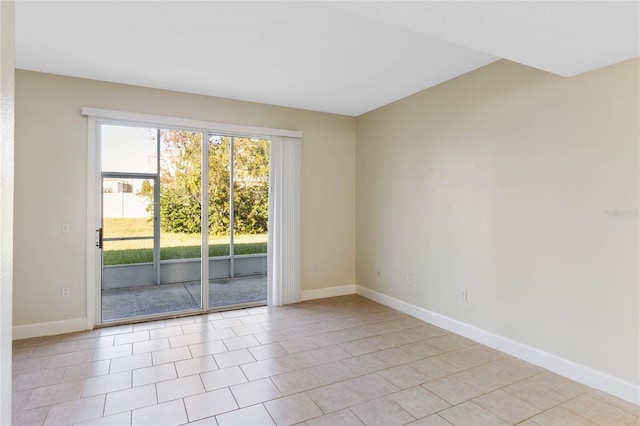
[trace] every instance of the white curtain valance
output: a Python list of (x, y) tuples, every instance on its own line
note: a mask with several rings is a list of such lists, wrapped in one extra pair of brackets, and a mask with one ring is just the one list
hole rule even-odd
[(268, 306), (278, 306), (300, 302), (301, 298), (301, 180), (302, 145), (302, 138), (275, 136), (271, 136), (270, 171), (269, 223), (268, 238)]

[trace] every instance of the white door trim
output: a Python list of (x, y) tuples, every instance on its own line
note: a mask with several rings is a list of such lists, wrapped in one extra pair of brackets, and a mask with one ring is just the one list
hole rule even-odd
[(299, 138), (303, 138), (303, 132), (299, 131), (233, 124), (220, 123), (159, 115), (147, 114), (86, 107), (82, 107), (82, 114), (91, 118), (97, 118), (105, 120), (116, 120), (163, 127), (174, 127), (199, 131), (204, 129), (211, 132), (220, 132), (229, 135), (259, 137), (283, 136)]
[(95, 226), (99, 221), (100, 212), (98, 210), (99, 203), (97, 190), (99, 155), (98, 149), (97, 130), (98, 120), (94, 117), (88, 117), (87, 172), (87, 226), (86, 230), (87, 240), (87, 286), (86, 290), (87, 300), (87, 329), (92, 329), (99, 321), (96, 315), (101, 311), (100, 300), (96, 296), (95, 288), (101, 277), (99, 276), (101, 269), (97, 267), (96, 262), (97, 255), (95, 242), (96, 230)]
[[(96, 226), (101, 221), (101, 192), (96, 190), (101, 177), (98, 125), (104, 123), (138, 125), (158, 127), (170, 127), (203, 132), (203, 142), (208, 133), (220, 133), (231, 136), (242, 136), (270, 138), (276, 136), (303, 138), (303, 132), (299, 131), (212, 122), (157, 115), (119, 111), (87, 107), (82, 107), (82, 114), (88, 117), (87, 174), (87, 272), (87, 329), (93, 329), (96, 325), (101, 323), (99, 316), (101, 312), (101, 298), (97, 297), (96, 288), (101, 279), (102, 267), (98, 268), (97, 261), (98, 256), (95, 242)], [(203, 313), (208, 310), (208, 293), (204, 295), (206, 288), (202, 285), (202, 299)], [(208, 262), (203, 262), (202, 275), (208, 277)], [(203, 234), (203, 253), (207, 246), (206, 233)], [(208, 205), (206, 196), (202, 204)], [(209, 167), (203, 167), (204, 172)]]

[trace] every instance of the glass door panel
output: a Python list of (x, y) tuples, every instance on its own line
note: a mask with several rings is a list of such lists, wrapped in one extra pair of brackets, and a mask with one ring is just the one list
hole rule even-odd
[(221, 296), (222, 292), (218, 291), (221, 286), (228, 284), (232, 273), (230, 251), (231, 245), (230, 222), (230, 177), (231, 167), (230, 163), (231, 137), (220, 135), (208, 134), (208, 189), (209, 270), (209, 307), (217, 307), (235, 304)]
[(101, 317), (104, 322), (124, 319), (147, 314), (156, 310), (149, 299), (130, 297), (130, 293), (139, 289), (154, 286), (157, 281), (154, 265), (155, 240), (154, 235), (154, 218), (153, 199), (155, 178), (132, 178), (130, 174), (118, 176), (117, 174), (104, 172), (102, 180), (102, 226), (103, 232), (102, 269), (102, 308)]
[(269, 156), (269, 140), (209, 134), (209, 180), (208, 185), (209, 205), (210, 259), (209, 308), (216, 307), (260, 303), (265, 303), (267, 298), (267, 284), (266, 280), (267, 256)]
[[(234, 191), (234, 251), (236, 255), (262, 254), (266, 255), (267, 251), (268, 229), (269, 171), (270, 147), (270, 141), (266, 139), (243, 138), (235, 137), (234, 142), (234, 178), (233, 183)], [(243, 271), (236, 267), (234, 273), (238, 275), (246, 275), (250, 271)]]
[(160, 284), (175, 287), (181, 296), (180, 306), (184, 309), (200, 309), (202, 297), (202, 220), (202, 133), (175, 129), (160, 129), (160, 237), (161, 277)]
[(270, 141), (266, 139), (234, 137), (233, 144), (234, 173), (233, 178), (234, 218), (233, 227), (234, 242), (233, 249), (234, 254), (233, 267), (234, 285), (243, 289), (242, 303), (252, 303), (267, 300), (267, 252), (268, 228), (269, 172)]
[(157, 170), (157, 129), (146, 127), (136, 127), (119, 125), (102, 124), (100, 128), (102, 172), (138, 173), (155, 174)]
[(198, 133), (142, 127), (102, 124), (100, 128), (102, 184), (102, 241), (101, 322), (119, 321), (144, 317), (153, 317), (201, 309), (201, 203), (200, 184), (202, 135)]

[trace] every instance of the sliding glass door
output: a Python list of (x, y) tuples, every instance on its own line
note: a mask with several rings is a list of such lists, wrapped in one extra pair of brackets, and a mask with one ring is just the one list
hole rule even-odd
[(262, 304), (266, 303), (267, 238), (269, 179), (269, 139), (239, 137), (185, 129), (173, 129), (102, 123), (98, 126), (101, 172), (101, 219), (98, 244), (101, 249), (100, 268), (100, 323), (117, 322), (204, 311), (208, 309)]

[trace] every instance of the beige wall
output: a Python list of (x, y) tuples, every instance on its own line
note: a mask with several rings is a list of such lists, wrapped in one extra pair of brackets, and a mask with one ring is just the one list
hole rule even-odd
[[(86, 230), (87, 118), (80, 115), (81, 108), (85, 106), (163, 115), (218, 122), (304, 131), (303, 152), (303, 198), (302, 221), (303, 290), (355, 284), (355, 118), (215, 98), (22, 71), (16, 71), (15, 275), (14, 326), (86, 317)], [(64, 286), (71, 286), (71, 297), (62, 299), (59, 290)], [(61, 234), (61, 222), (71, 223), (71, 234)]]
[[(639, 383), (639, 322), (638, 220), (639, 60), (632, 60), (573, 78), (565, 79), (503, 60), (355, 119), (354, 118), (21, 71), (16, 74), (16, 146), (14, 326), (84, 317), (85, 313), (86, 249), (86, 119), (80, 115), (80, 107), (88, 106), (303, 131), (303, 290), (355, 283), (360, 285), (634, 383)], [(71, 286), (72, 296), (65, 300), (60, 297), (60, 286)], [(60, 223), (71, 222), (71, 234), (61, 235)], [(458, 295), (460, 289), (468, 289), (468, 301), (463, 302)], [(633, 212), (624, 216), (606, 215), (617, 210)]]
[[(639, 383), (639, 226), (638, 222), (639, 164), (639, 60), (633, 60), (567, 79), (503, 60), (357, 118), (356, 180), (357, 196), (357, 284), (633, 383)], [(633, 210), (625, 216), (607, 216), (607, 210)], [(458, 293), (467, 288), (469, 301), (463, 302)], [(412, 275), (411, 285), (406, 283), (406, 275)]]

